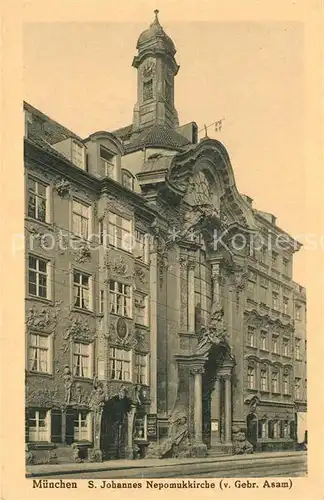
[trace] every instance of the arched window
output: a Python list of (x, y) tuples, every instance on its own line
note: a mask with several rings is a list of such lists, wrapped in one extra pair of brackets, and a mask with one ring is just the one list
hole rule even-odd
[(130, 172), (126, 170), (122, 170), (122, 182), (123, 186), (131, 190), (134, 190), (134, 177)]

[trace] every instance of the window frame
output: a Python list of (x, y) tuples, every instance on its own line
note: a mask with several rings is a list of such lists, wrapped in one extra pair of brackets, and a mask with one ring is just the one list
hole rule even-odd
[[(132, 289), (132, 285), (128, 283), (124, 283), (120, 281), (113, 280), (109, 280), (109, 297), (110, 313), (126, 318), (132, 318), (132, 294), (133, 296)], [(121, 286), (124, 291), (126, 287), (130, 290), (128, 295), (127, 292), (119, 291), (117, 287)], [(118, 303), (118, 297), (122, 297), (120, 305)], [(122, 308), (122, 314), (118, 312), (118, 308)], [(114, 289), (111, 288), (112, 283), (114, 283)]]
[[(93, 311), (93, 276), (86, 272), (80, 270), (76, 268), (72, 268), (72, 291), (73, 293), (72, 298), (73, 308), (82, 311)], [(76, 282), (75, 277), (77, 273), (79, 276), (79, 283)], [(87, 287), (83, 283), (83, 278), (87, 278)], [(89, 306), (82, 306), (83, 301), (85, 305), (87, 301)], [(87, 296), (83, 293), (87, 289)], [(76, 304), (79, 298), (80, 305)]]
[[(51, 269), (52, 269), (50, 260), (43, 257), (44, 256), (37, 255), (33, 253), (28, 253), (27, 257), (28, 261), (27, 265), (28, 269), (28, 277), (27, 284), (28, 296), (31, 297), (49, 301), (51, 300)], [(39, 271), (39, 263), (40, 261), (44, 262), (46, 267), (46, 271)], [(30, 272), (35, 273), (36, 277), (36, 281), (31, 283), (30, 276)], [(45, 285), (40, 285), (40, 275), (45, 276), (46, 280)], [(35, 258), (36, 264), (36, 268), (30, 267), (30, 260)], [(40, 286), (46, 290), (46, 295), (44, 296), (39, 294)], [(35, 294), (31, 292), (31, 285), (34, 285), (36, 288), (36, 292)]]
[[(28, 441), (34, 443), (47, 443), (51, 442), (51, 414), (50, 410), (42, 408), (28, 408)], [(45, 426), (44, 435), (46, 439), (39, 439), (40, 435), (39, 434), (40, 425), (39, 424), (40, 420), (45, 421)], [(35, 427), (30, 425), (30, 420), (35, 420), (36, 424), (34, 432), (30, 429)], [(45, 412), (45, 418), (40, 419), (39, 416), (40, 412)], [(30, 411), (35, 413), (35, 418), (31, 419), (30, 415)], [(35, 434), (37, 439), (32, 439), (31, 432)]]
[[(134, 369), (134, 375), (135, 383), (139, 385), (149, 385), (148, 382), (148, 378), (149, 372), (148, 367), (149, 359), (148, 354), (139, 353), (135, 352)], [(141, 373), (141, 368), (143, 368), (144, 366), (144, 374)], [(137, 363), (142, 360), (146, 361), (144, 363)], [(142, 376), (144, 377), (144, 381), (142, 381)]]
[[(41, 223), (45, 223), (50, 224), (51, 222), (51, 213), (50, 209), (51, 199), (51, 189), (49, 184), (42, 180), (32, 175), (26, 174), (27, 186), (27, 195), (26, 199), (27, 205), (27, 217)], [(45, 216), (43, 220), (37, 216), (37, 212), (40, 211), (36, 207), (38, 207), (37, 200), (39, 198), (45, 201)], [(34, 196), (36, 201), (35, 205), (35, 216), (29, 213), (29, 206), (30, 208), (29, 198), (31, 195)], [(41, 184), (45, 189), (45, 195), (38, 194), (38, 188)], [(29, 184), (30, 181), (35, 183), (35, 191), (32, 192), (30, 189)]]
[[(53, 335), (46, 333), (36, 331), (32, 330), (32, 331), (28, 332), (28, 341), (27, 364), (27, 368), (28, 372), (32, 373), (52, 375), (53, 371)], [(32, 369), (31, 364), (32, 359), (31, 354), (32, 349), (36, 349), (37, 354), (40, 350), (46, 351), (46, 364), (47, 370), (40, 370), (40, 356), (37, 357), (37, 369)], [(47, 342), (47, 346), (45, 347), (39, 345), (35, 345), (31, 344), (31, 339), (32, 335), (38, 338), (45, 338)]]
[[(110, 347), (109, 352), (109, 376), (110, 380), (113, 380), (125, 382), (132, 382), (133, 378), (132, 373), (132, 350), (123, 349), (118, 347)], [(129, 378), (125, 377), (125, 373), (129, 373)], [(128, 370), (123, 369), (125, 363), (128, 369)], [(125, 353), (127, 353), (128, 359), (125, 359)], [(121, 378), (118, 378), (119, 371), (121, 375)], [(119, 363), (120, 369), (117, 368)], [(122, 356), (118, 357), (119, 353)]]
[[(113, 247), (124, 251), (128, 253), (132, 253), (133, 249), (133, 229), (132, 219), (124, 217), (113, 211), (109, 211), (108, 218), (108, 237), (109, 245)], [(125, 237), (128, 236), (129, 242), (128, 248), (125, 248)], [(128, 223), (128, 228), (123, 227), (123, 223)]]
[[(92, 442), (92, 419), (91, 412), (87, 410), (77, 410), (76, 413), (76, 417), (73, 422), (73, 442), (81, 443), (84, 442)], [(82, 422), (86, 422), (86, 438), (82, 438)], [(82, 414), (85, 414), (85, 419), (82, 419)], [(76, 428), (78, 429), (78, 433), (76, 437)], [(78, 426), (75, 425), (76, 421), (78, 424)], [(81, 435), (80, 437), (80, 433), (81, 431)], [(76, 438), (78, 437), (79, 439)]]
[[(82, 200), (74, 197), (71, 201), (71, 232), (73, 236), (82, 240), (88, 241), (91, 234), (92, 228), (92, 209), (91, 204)], [(82, 224), (85, 219), (87, 221), (86, 228), (86, 234), (83, 234)], [(81, 220), (80, 226), (80, 230), (74, 226), (79, 225), (75, 223), (76, 217)], [(75, 210), (75, 206), (77, 203), (81, 208), (81, 213)], [(87, 212), (87, 215), (82, 214), (84, 208)]]
[(256, 371), (255, 366), (249, 365), (247, 371), (247, 381), (248, 389), (253, 390), (257, 389), (256, 388)]
[[(74, 378), (81, 379), (93, 379), (93, 342), (84, 342), (76, 339), (72, 341), (72, 374)], [(80, 374), (80, 372), (76, 374), (76, 368), (84, 370), (84, 363), (83, 358), (87, 358), (87, 363), (86, 365), (87, 371), (85, 375)], [(87, 353), (82, 353), (82, 347), (87, 347)], [(76, 347), (80, 345), (80, 352), (76, 352)], [(78, 356), (78, 361), (76, 364), (75, 359)]]

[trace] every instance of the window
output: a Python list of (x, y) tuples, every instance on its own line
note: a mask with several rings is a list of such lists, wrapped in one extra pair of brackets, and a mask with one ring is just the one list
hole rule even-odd
[(251, 389), (255, 389), (255, 368), (253, 367), (248, 367), (248, 388)]
[(274, 292), (272, 294), (272, 299), (273, 309), (275, 310), (279, 310), (279, 297), (278, 293)]
[(74, 270), (73, 276), (74, 282), (74, 306), (83, 309), (90, 310), (90, 276)]
[(290, 437), (290, 433), (289, 422), (290, 421), (286, 420), (284, 421), (283, 422), (283, 437), (287, 439), (288, 438)]
[(135, 323), (137, 323), (146, 326), (148, 322), (148, 314), (147, 301), (147, 297), (141, 294), (136, 294), (134, 301), (135, 309)]
[(86, 411), (80, 411), (75, 414), (77, 415), (76, 416), (74, 422), (74, 441), (91, 441), (91, 421), (90, 417), (91, 417), (90, 413)]
[(147, 360), (147, 355), (137, 354), (135, 356), (135, 382), (138, 384), (147, 385), (147, 367), (148, 369)]
[(301, 307), (300, 305), (296, 305), (295, 310), (295, 316), (296, 320), (301, 320)]
[(280, 421), (274, 421), (273, 424), (273, 437), (274, 439), (278, 439), (280, 436)]
[(267, 436), (267, 424), (266, 420), (259, 420), (258, 425), (258, 436), (260, 439), (268, 437)]
[(261, 387), (261, 391), (268, 391), (268, 373), (267, 369), (262, 369), (260, 373)]
[(99, 307), (99, 311), (100, 313), (104, 313), (104, 290), (100, 290), (100, 296)]
[(289, 354), (289, 340), (287, 339), (283, 339), (283, 355), (285, 356), (289, 356), (290, 352)]
[(47, 190), (47, 186), (41, 182), (28, 178), (28, 217), (44, 222), (46, 221), (46, 212), (47, 198), (46, 194)]
[(289, 260), (287, 258), (283, 258), (283, 274), (286, 274), (284, 275), (289, 276)]
[(276, 252), (272, 252), (272, 267), (276, 268), (278, 263), (278, 254)]
[(277, 372), (273, 372), (272, 375), (272, 392), (274, 393), (278, 393), (279, 391), (279, 373)]
[(30, 409), (29, 412), (28, 421), (29, 437), (29, 441), (35, 442), (44, 441), (50, 441), (50, 422), (49, 424), (50, 416), (50, 412), (46, 410), (41, 409), (37, 410)]
[(295, 378), (295, 398), (296, 400), (300, 400), (301, 398), (301, 379), (299, 378)]
[(72, 228), (73, 234), (83, 239), (87, 239), (89, 234), (89, 217), (90, 207), (80, 202), (73, 200)]
[(288, 395), (289, 393), (289, 374), (285, 373), (283, 376), (283, 394)]
[(134, 189), (134, 177), (131, 173), (126, 170), (123, 170), (122, 173), (122, 182), (123, 186), (133, 191)]
[(153, 98), (153, 81), (152, 79), (146, 82), (143, 82), (143, 101), (145, 101), (149, 100)]
[(266, 246), (262, 246), (260, 250), (260, 259), (263, 264), (266, 264), (267, 262), (267, 250)]
[(283, 310), (284, 314), (289, 314), (289, 299), (286, 297), (284, 297), (283, 300)]
[(260, 349), (263, 350), (268, 350), (268, 336), (267, 332), (263, 331), (261, 331), (260, 338)]
[(296, 360), (301, 360), (301, 340), (296, 338), (295, 341), (295, 356)]
[(110, 348), (110, 356), (111, 378), (112, 380), (131, 381), (131, 351), (128, 351), (116, 348)]
[(124, 284), (110, 280), (110, 312), (122, 316), (127, 317), (131, 317), (131, 289), (129, 285)]
[(137, 414), (135, 418), (134, 433), (134, 439), (137, 440), (146, 440), (147, 438), (147, 417), (146, 415), (142, 416), (137, 416)]
[(135, 231), (135, 236), (136, 244), (134, 250), (134, 254), (135, 258), (145, 263), (148, 263), (148, 239), (146, 234), (138, 230)]
[(114, 156), (116, 156), (105, 148), (101, 146), (100, 149), (100, 161), (101, 169), (103, 173), (106, 177), (109, 177), (114, 178), (115, 167)]
[(49, 344), (49, 336), (41, 335), (35, 333), (29, 335), (29, 371), (35, 371), (45, 373), (50, 373)]
[(256, 335), (255, 328), (254, 328), (250, 326), (248, 328), (248, 345), (251, 347), (255, 347), (256, 345)]
[(278, 355), (278, 336), (276, 335), (272, 335), (272, 349), (273, 353), (277, 353)]
[(78, 167), (84, 169), (85, 163), (85, 150), (84, 146), (73, 140), (72, 143), (72, 163)]
[(131, 252), (132, 248), (131, 221), (115, 214), (110, 212), (109, 215), (109, 243), (113, 246), (126, 251)]
[(74, 342), (73, 347), (73, 375), (77, 377), (91, 378), (92, 374), (91, 365), (91, 344), (85, 344), (77, 342)]
[(35, 296), (43, 298), (48, 298), (48, 261), (33, 256), (29, 256), (29, 279), (28, 283), (29, 285), (29, 294)]

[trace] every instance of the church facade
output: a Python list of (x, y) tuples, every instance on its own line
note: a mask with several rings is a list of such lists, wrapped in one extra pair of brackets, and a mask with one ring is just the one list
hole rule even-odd
[(25, 102), (26, 251), (26, 462), (177, 456), (203, 456), (214, 453), (248, 453), (254, 450), (293, 449), (297, 441), (298, 423), (306, 414), (306, 291), (292, 279), (293, 255), (302, 246), (278, 226), (274, 215), (258, 211), (249, 197), (238, 192), (228, 152), (219, 141), (205, 137), (199, 141), (196, 122), (180, 125), (174, 101), (175, 79), (179, 69), (174, 43), (161, 27), (156, 11), (154, 21), (139, 37), (133, 65), (138, 75), (137, 94), (132, 124), (112, 132), (98, 131), (84, 139)]

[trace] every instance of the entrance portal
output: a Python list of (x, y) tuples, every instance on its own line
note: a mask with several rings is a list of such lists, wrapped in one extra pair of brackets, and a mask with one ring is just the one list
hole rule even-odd
[(252, 444), (254, 449), (256, 449), (258, 432), (258, 422), (257, 418), (255, 414), (252, 413), (247, 416), (247, 440)]
[(103, 408), (101, 420), (100, 447), (104, 459), (116, 459), (125, 458), (125, 449), (127, 442), (127, 413), (131, 407), (131, 400), (125, 396), (121, 398), (118, 394), (106, 402)]
[(228, 350), (229, 349), (225, 346), (218, 345), (211, 348), (208, 358), (205, 364), (205, 369), (202, 380), (203, 390), (203, 441), (208, 448), (224, 441), (224, 386), (223, 381), (218, 378), (218, 374), (219, 370), (222, 366), (223, 362)]

